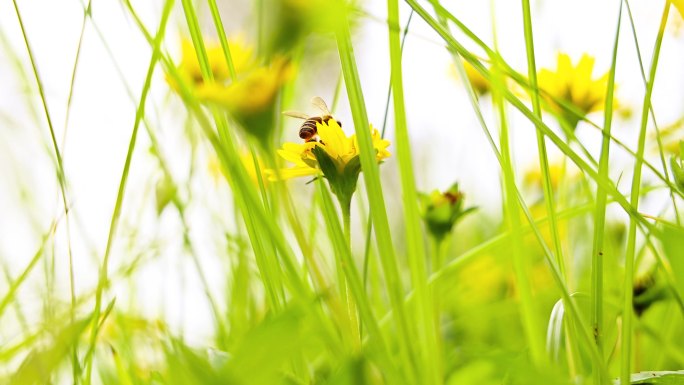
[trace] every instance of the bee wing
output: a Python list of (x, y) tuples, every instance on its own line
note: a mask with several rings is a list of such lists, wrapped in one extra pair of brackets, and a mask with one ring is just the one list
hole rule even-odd
[(317, 108), (325, 115), (332, 115), (328, 108), (328, 107), (324, 100), (320, 97), (317, 96), (313, 98), (312, 99), (311, 103)]
[(309, 118), (310, 117), (306, 114), (298, 111), (283, 111), (282, 114), (290, 117), (297, 118), (305, 120)]

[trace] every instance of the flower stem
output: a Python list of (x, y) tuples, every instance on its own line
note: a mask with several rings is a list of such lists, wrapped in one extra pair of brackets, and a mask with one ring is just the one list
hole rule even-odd
[[(340, 273), (340, 288), (341, 294), (347, 305), (347, 310), (350, 323), (351, 334), (353, 337), (353, 346), (356, 348), (360, 348), (360, 333), (358, 317), (356, 311), (356, 306), (351, 292), (344, 275), (342, 266), (338, 266)], [(338, 196), (343, 218), (343, 226), (345, 241), (351, 251), (351, 199), (352, 195), (347, 196)]]
[[(446, 237), (442, 236), (431, 236), (430, 238), (432, 242), (431, 259), (431, 270), (432, 274), (435, 274), (441, 270), (444, 264), (444, 251), (447, 245)], [(436, 335), (439, 336), (441, 329), (441, 308), (442, 310), (441, 293), (442, 286), (436, 281), (431, 290), (430, 295), (432, 297), (433, 317), (434, 326)], [(443, 342), (441, 338), (436, 338), (437, 347), (441, 352), (443, 348)]]
[(347, 244), (351, 247), (351, 213), (350, 215), (351, 207), (350, 209), (351, 203), (351, 199), (345, 199), (340, 198), (340, 204), (341, 208), (343, 217), (343, 221), (345, 240)]

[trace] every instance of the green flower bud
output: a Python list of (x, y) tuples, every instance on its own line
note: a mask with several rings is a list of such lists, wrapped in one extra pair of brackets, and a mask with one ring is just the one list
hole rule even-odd
[(464, 194), (458, 188), (458, 183), (454, 183), (447, 191), (443, 192), (436, 190), (429, 194), (421, 194), (420, 197), (422, 209), (422, 215), (429, 232), (438, 239), (441, 239), (450, 233), (454, 225), (466, 214), (474, 210), (474, 208), (463, 209)]

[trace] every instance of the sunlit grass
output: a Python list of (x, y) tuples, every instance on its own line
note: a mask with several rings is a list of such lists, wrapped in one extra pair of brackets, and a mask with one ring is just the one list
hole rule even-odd
[[(28, 197), (14, 201), (33, 219), (40, 243), (21, 246), (34, 251), (22, 261), (10, 261), (1, 255), (0, 325), (0, 382), (23, 384), (542, 384), (683, 383), (684, 350), (677, 341), (684, 337), (684, 235), (679, 208), (684, 197), (684, 136), (681, 106), (675, 106), (680, 120), (669, 125), (659, 118), (653, 96), (658, 83), (670, 80), (657, 77), (668, 24), (681, 21), (682, 1), (666, 0), (662, 5), (658, 30), (641, 35), (628, 1), (615, 1), (611, 52), (601, 54), (606, 66), (599, 66), (592, 56), (558, 53), (556, 66), (540, 67), (537, 10), (528, 0), (520, 1), (520, 35), (526, 66), (518, 68), (500, 51), (495, 1), (491, 0), (491, 39), (480, 36), (439, 0), (387, 0), (387, 20), (367, 13), (363, 2), (337, 0), (229, 2), (159, 1), (155, 19), (139, 12), (142, 6), (125, 0), (120, 4), (132, 27), (149, 46), (149, 58), (139, 83), (130, 85), (89, 2), (83, 5), (83, 24), (76, 39), (66, 106), (49, 105), (41, 56), (35, 51), (20, 0), (12, 4), (21, 40), (8, 42), (1, 27), (3, 49), (15, 64), (14, 74), (37, 96), (23, 100), (45, 134), (45, 149), (53, 159), (53, 180), (38, 182), (57, 186), (59, 210), (36, 213)], [(75, 176), (64, 161), (66, 138), (73, 139), (71, 112), (86, 39), (97, 39), (120, 76), (135, 111), (121, 167), (104, 244), (90, 247), (69, 182)], [(416, 159), (424, 143), (411, 139), (421, 129), (409, 120), (413, 110), (406, 85), (417, 73), (404, 70), (413, 58), (404, 54), (404, 42), (416, 22), (431, 35), (420, 37), (444, 47), (459, 81), (445, 67), (444, 80), (464, 90), (475, 121), (445, 112), (442, 131), (466, 124), (482, 133), (499, 173), (480, 177), (500, 184), (500, 197), (487, 207), (471, 204), (473, 193), (456, 180), (447, 180), (421, 191), (418, 177), (432, 166)], [(381, 74), (365, 74), (356, 31), (366, 23), (380, 24), (387, 34), (387, 69)], [(641, 106), (626, 106), (620, 94), (618, 70), (627, 64), (622, 51), (637, 51)], [(339, 75), (328, 86), (330, 114), (313, 92), (300, 81), (320, 69)], [(388, 89), (384, 116), (373, 116), (368, 107), (368, 78)], [(158, 315), (144, 308), (143, 298), (150, 289), (179, 293)], [(523, 169), (516, 160), (516, 139), (524, 130), (537, 159), (532, 169)], [(235, 34), (229, 7), (250, 11), (252, 31)], [(180, 256), (162, 288), (151, 278), (171, 256)], [(176, 154), (163, 121), (176, 121), (185, 130), (172, 135), (190, 155)], [(639, 128), (634, 139), (618, 134), (632, 109)], [(186, 330), (182, 320), (210, 317), (209, 330)], [(65, 107), (64, 128), (53, 126), (55, 111)], [(135, 171), (147, 173), (143, 186), (131, 186)], [(651, 57), (643, 56), (640, 44), (653, 38)], [(140, 165), (144, 145), (155, 170)], [(3, 124), (13, 126), (13, 112), (0, 111)], [(87, 249), (89, 267), (73, 256)], [(187, 159), (182, 173), (173, 168), (178, 158)], [(171, 241), (161, 239), (160, 228), (170, 228)], [(351, 111), (350, 119), (339, 119), (337, 109)], [(628, 165), (614, 162), (616, 153), (629, 159)], [(600, 146), (585, 142), (588, 131)], [(425, 94), (425, 105), (438, 95)]]

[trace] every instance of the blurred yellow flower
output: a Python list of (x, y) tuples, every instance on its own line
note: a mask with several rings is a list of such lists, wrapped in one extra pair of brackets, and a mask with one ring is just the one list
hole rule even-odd
[(270, 107), (282, 85), (293, 76), (293, 67), (287, 59), (281, 57), (274, 60), (270, 66), (262, 66), (250, 71), (236, 81), (227, 86), (218, 83), (210, 84), (198, 91), (197, 95), (200, 99), (216, 103), (225, 107), (235, 114), (246, 116), (258, 113)]
[[(209, 86), (204, 80), (202, 74), (200, 65), (192, 41), (183, 38), (181, 45), (181, 60), (178, 66), (178, 72), (185, 83), (194, 87), (198, 92), (202, 92), (203, 88)], [(216, 43), (206, 43), (205, 48), (215, 85), (225, 85), (230, 78), (230, 73), (222, 47)], [(239, 74), (245, 71), (252, 66), (254, 61), (253, 48), (245, 44), (242, 38), (238, 37), (229, 42), (231, 56), (236, 73)], [(167, 80), (173, 89), (177, 89), (177, 84), (167, 76)]]
[[(527, 170), (524, 175), (524, 185), (530, 187), (542, 189), (543, 185), (541, 169), (536, 166)], [(549, 171), (552, 190), (556, 190), (560, 182), (563, 178), (564, 166), (559, 162), (549, 164)]]
[[(554, 244), (553, 234), (550, 223), (549, 212), (545, 201), (541, 199), (533, 203), (528, 208), (533, 220), (537, 222), (536, 226), (545, 244), (550, 247)], [(540, 244), (535, 234), (532, 231), (524, 236), (524, 247), (526, 251), (540, 257), (544, 254), (544, 250)], [(558, 210), (555, 210), (557, 217), (557, 234), (561, 244), (565, 244), (570, 240), (569, 236), (571, 235), (568, 219), (564, 218), (558, 218)], [(520, 218), (524, 226), (529, 226), (527, 215), (521, 213)]]
[[(259, 139), (261, 144), (267, 147), (274, 127), (275, 103), (277, 95), (284, 83), (291, 79), (295, 68), (288, 59), (282, 56), (274, 56), (266, 65), (257, 65), (257, 60), (254, 56), (252, 47), (245, 44), (240, 37), (230, 41), (231, 56), (235, 69), (236, 79), (231, 79), (229, 68), (222, 47), (216, 44), (205, 45), (208, 61), (211, 68), (213, 80), (207, 81), (203, 78), (201, 68), (192, 42), (188, 40), (182, 41), (182, 57), (177, 69), (181, 79), (190, 86), (193, 94), (200, 102), (213, 104), (228, 110), (232, 116), (248, 133)], [(167, 76), (167, 80), (173, 89), (178, 90), (176, 81)]]
[(584, 53), (575, 67), (568, 54), (558, 53), (557, 66), (556, 70), (542, 69), (538, 76), (538, 83), (542, 96), (548, 103), (551, 111), (559, 115), (574, 129), (578, 122), (588, 113), (603, 110), (605, 103), (605, 95), (608, 83), (608, 72), (597, 79), (592, 76), (595, 59)]
[[(468, 80), (476, 93), (480, 96), (487, 94), (490, 90), (490, 82), (478, 71), (468, 62), (464, 60), (463, 63), (464, 69)], [(450, 68), (451, 74), (457, 78), (459, 77), (458, 73), (453, 63)]]
[[(279, 170), (277, 175), (273, 170), (269, 170), (269, 178), (273, 180), (315, 175), (321, 173), (321, 168), (314, 149), (322, 149), (332, 161), (338, 173), (344, 173), (348, 165), (353, 162), (358, 162), (358, 143), (355, 135), (347, 137), (336, 120), (331, 119), (326, 122), (316, 124), (320, 141), (311, 141), (299, 144), (295, 143), (285, 143), (278, 153), (282, 158), (294, 163), (294, 167)], [(378, 130), (370, 126), (373, 146), (376, 151), (376, 158), (378, 163), (391, 155), (388, 151), (389, 141), (382, 139)]]
[[(259, 182), (259, 174), (256, 169), (255, 164), (251, 155), (248, 151), (240, 151), (240, 159), (248, 174), (252, 182), (257, 186)], [(217, 182), (222, 179), (224, 175), (222, 166), (218, 158), (215, 154), (211, 154), (207, 162), (207, 167), (210, 175), (216, 184)], [(259, 169), (262, 173), (262, 179), (263, 183), (267, 184), (267, 179), (263, 177), (263, 173), (265, 170), (265, 166), (261, 159), (257, 158)]]
[(455, 282), (456, 287), (453, 291), (459, 293), (460, 303), (465, 306), (479, 306), (505, 297), (510, 277), (510, 268), (504, 264), (509, 262), (498, 262), (493, 255), (485, 254), (464, 265)]
[(679, 12), (681, 17), (684, 18), (684, 0), (672, 0), (673, 5), (676, 7)]

